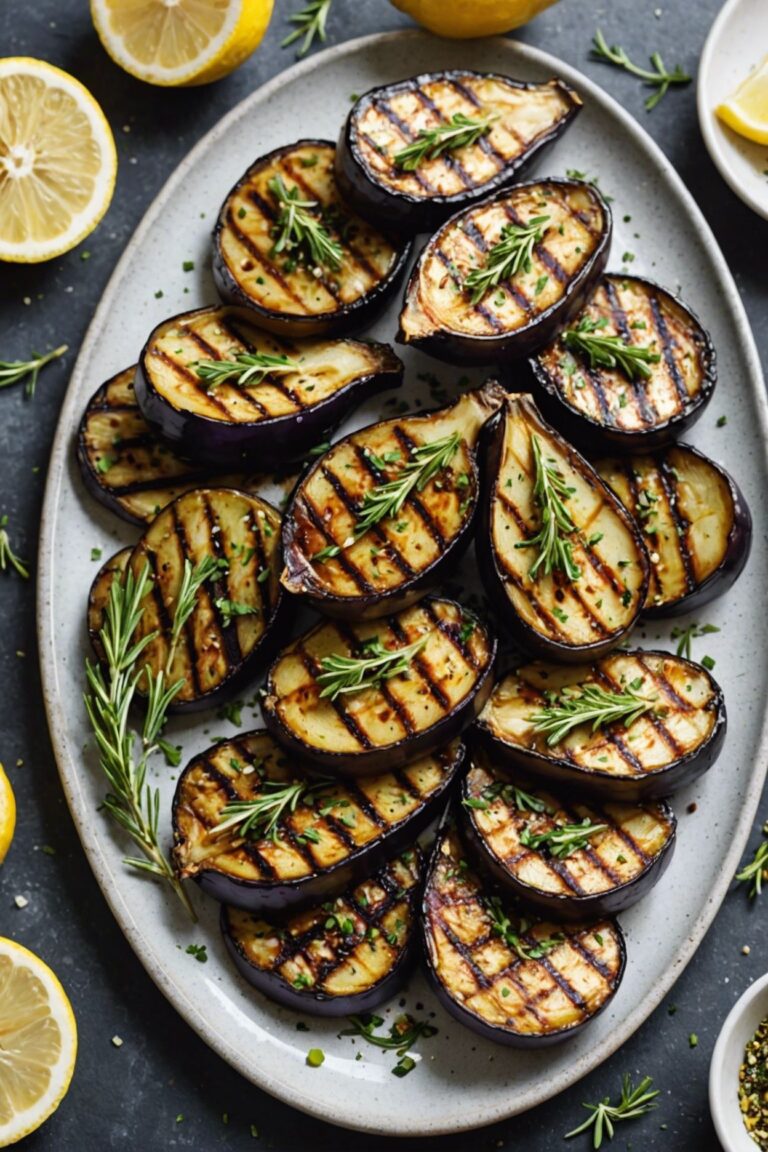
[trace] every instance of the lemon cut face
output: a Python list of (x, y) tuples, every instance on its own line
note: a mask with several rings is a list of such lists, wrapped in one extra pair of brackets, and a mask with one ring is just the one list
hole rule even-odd
[(0, 766), (0, 864), (2, 863), (10, 847), (14, 835), (16, 816), (16, 807), (13, 789), (1, 763)]
[(11, 940), (0, 938), (0, 1148), (8, 1147), (39, 1127), (55, 1110), (68, 1089), (74, 1069), (77, 1047), (77, 1034), (74, 1016), (67, 996), (55, 975), (41, 959)]
[(716, 108), (716, 113), (720, 119), (740, 135), (759, 144), (768, 144), (768, 55), (761, 65), (750, 74), (729, 99)]
[(67, 252), (94, 229), (108, 208), (114, 189), (117, 162), (113, 136), (100, 107), (88, 90), (70, 75), (42, 61), (26, 58), (0, 58), (0, 260), (19, 262), (39, 262)]

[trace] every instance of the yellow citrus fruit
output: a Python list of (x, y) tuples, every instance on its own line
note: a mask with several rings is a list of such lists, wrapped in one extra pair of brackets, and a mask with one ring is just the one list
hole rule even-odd
[(487, 36), (504, 33), (529, 21), (558, 0), (391, 0), (394, 6), (407, 14), (424, 27), (440, 36), (460, 39)]
[(768, 144), (768, 55), (761, 65), (750, 74), (728, 100), (718, 106), (716, 112), (720, 119), (740, 135), (759, 144)]
[(25, 263), (41, 262), (66, 252), (92, 232), (108, 208), (114, 189), (117, 161), (113, 136), (102, 110), (88, 90), (69, 74), (40, 60), (20, 57), (0, 59), (0, 260)]
[(76, 1023), (69, 1000), (56, 976), (40, 958), (13, 941), (0, 937), (0, 1149), (14, 1144), (40, 1126), (55, 1110), (66, 1093), (73, 1074), (77, 1050), (77, 1034)]
[(259, 45), (267, 29), (273, 9), (273, 0), (91, 0), (91, 15), (101, 42), (116, 64), (138, 79), (161, 86), (186, 86), (206, 84), (226, 76), (242, 64)]
[(0, 864), (4, 860), (12, 841), (15, 827), (16, 813), (15, 797), (9, 780), (0, 762)]

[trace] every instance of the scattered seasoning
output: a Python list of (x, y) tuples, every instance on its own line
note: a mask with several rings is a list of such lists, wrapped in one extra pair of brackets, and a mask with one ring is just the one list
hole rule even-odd
[(119, 1048), (123, 1046), (124, 1041), (120, 1036), (116, 1034), (111, 1038), (111, 1042), (114, 1047)]
[(27, 907), (29, 903), (28, 899), (22, 895), (16, 895), (14, 899), (15, 906), (19, 909), (23, 909)]
[(716, 422), (716, 427), (724, 427), (727, 423), (727, 415), (721, 415)]
[(186, 947), (186, 953), (194, 956), (197, 961), (201, 963), (206, 963), (208, 959), (206, 945), (204, 944), (200, 945), (192, 943)]
[(325, 1059), (325, 1055), (321, 1048), (313, 1048), (308, 1051), (306, 1059), (306, 1064), (311, 1067), (316, 1068), (321, 1066)]
[(696, 1033), (691, 1033), (689, 1036), (689, 1047), (692, 1049), (698, 1047), (698, 1037)]
[(746, 956), (750, 954), (751, 950), (749, 945), (744, 945), (741, 950), (742, 954)]
[(250, 1135), (253, 1139), (259, 1139), (259, 1132), (257, 1127), (255, 1124), (251, 1124), (249, 1129)]
[(97, 561), (101, 559), (102, 555), (102, 549), (95, 547), (91, 548), (90, 557), (92, 561)]
[(189, 272), (195, 269), (195, 265), (194, 261), (190, 260), (185, 260), (182, 265), (183, 272)]

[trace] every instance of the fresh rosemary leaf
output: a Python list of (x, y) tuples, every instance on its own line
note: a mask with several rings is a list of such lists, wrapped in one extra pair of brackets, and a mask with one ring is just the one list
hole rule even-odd
[(8, 517), (6, 513), (0, 519), (0, 571), (5, 572), (10, 565), (23, 579), (29, 579), (29, 572), (26, 562), (22, 561), (12, 548), (7, 530)]
[(692, 659), (692, 641), (705, 635), (720, 632), (719, 627), (709, 624), (699, 625), (695, 622), (685, 627), (679, 626), (673, 627), (670, 634), (671, 640), (677, 640), (676, 655), (689, 660)]
[(607, 318), (594, 319), (589, 317), (582, 317), (575, 328), (566, 330), (562, 335), (563, 342), (570, 351), (579, 354), (587, 360), (590, 368), (601, 367), (621, 369), (631, 382), (641, 378), (648, 379), (651, 375), (650, 364), (658, 363), (662, 357), (650, 347), (632, 344), (619, 335), (607, 336), (596, 334), (607, 325)]
[(500, 796), (506, 803), (514, 806), (520, 811), (529, 811), (537, 813), (549, 812), (553, 811), (546, 802), (513, 784), (497, 781), (483, 789), (482, 796), (483, 800), (491, 802)]
[(26, 378), (25, 392), (28, 397), (33, 398), (40, 371), (45, 365), (65, 354), (68, 350), (68, 345), (62, 345), (42, 356), (34, 353), (31, 359), (27, 361), (0, 361), (0, 388), (8, 387)]
[(302, 9), (289, 17), (289, 22), (297, 26), (281, 43), (281, 47), (287, 47), (303, 36), (303, 41), (297, 52), (297, 58), (303, 57), (314, 43), (315, 37), (324, 43), (327, 38), (326, 26), (328, 15), (332, 0), (313, 0)]
[(640, 716), (654, 709), (656, 698), (651, 699), (641, 696), (632, 687), (622, 692), (609, 692), (595, 684), (586, 684), (574, 693), (562, 692), (558, 698), (533, 714), (530, 720), (536, 733), (547, 733), (547, 745), (552, 746), (564, 740), (572, 729), (582, 724), (591, 724), (593, 732), (607, 724), (623, 721), (625, 728), (629, 728)]
[(507, 945), (522, 960), (533, 960), (543, 958), (565, 939), (562, 933), (557, 933), (551, 937), (535, 939), (529, 944), (525, 943), (522, 938), (528, 932), (532, 925), (526, 918), (520, 917), (516, 928), (505, 911), (499, 896), (485, 898), (484, 905), (490, 919), (493, 932), (502, 938)]
[(564, 503), (573, 493), (574, 489), (568, 486), (557, 469), (545, 462), (541, 442), (537, 435), (531, 434), (531, 442), (535, 469), (534, 498), (538, 506), (540, 515), (540, 530), (528, 540), (516, 543), (515, 548), (538, 548), (538, 554), (529, 571), (529, 578), (535, 580), (540, 569), (546, 577), (556, 570), (562, 571), (570, 582), (579, 579), (581, 573), (573, 558), (573, 542), (567, 538), (575, 532), (575, 526)]
[(397, 517), (409, 495), (414, 491), (421, 492), (436, 474), (447, 467), (460, 445), (461, 435), (456, 432), (449, 436), (417, 446), (412, 450), (410, 459), (392, 480), (378, 485), (366, 492), (355, 526), (355, 539), (359, 537), (383, 519)]
[(476, 305), (489, 290), (510, 279), (520, 271), (530, 271), (534, 247), (542, 240), (550, 218), (547, 214), (533, 218), (524, 225), (509, 223), (502, 228), (499, 241), (491, 248), (483, 265), (474, 269), (464, 278), (463, 288), (470, 293), (471, 302)]
[(660, 1094), (658, 1090), (650, 1090), (653, 1082), (651, 1077), (645, 1076), (634, 1088), (629, 1075), (625, 1075), (622, 1082), (621, 1098), (619, 1104), (614, 1106), (610, 1104), (610, 1097), (606, 1097), (598, 1104), (586, 1104), (582, 1106), (590, 1112), (589, 1118), (582, 1124), (565, 1135), (566, 1140), (593, 1127), (593, 1148), (597, 1150), (601, 1147), (604, 1133), (611, 1140), (614, 1135), (614, 1123), (641, 1117), (657, 1107), (655, 1098)]
[(369, 1013), (349, 1017), (350, 1028), (341, 1031), (339, 1035), (359, 1037), (377, 1048), (396, 1051), (399, 1056), (403, 1056), (420, 1038), (430, 1038), (437, 1034), (438, 1029), (428, 1022), (415, 1020), (408, 1014), (399, 1015), (390, 1028), (389, 1035), (378, 1034), (373, 1030), (384, 1023), (383, 1018)]
[(404, 147), (394, 154), (393, 158), (396, 165), (406, 171), (415, 171), (423, 161), (437, 158), (447, 151), (452, 151), (474, 144), (489, 131), (491, 127), (499, 118), (499, 114), (471, 117), (459, 112), (454, 114), (448, 121), (420, 131), (417, 136)]
[(275, 242), (273, 248), (273, 253), (298, 256), (311, 267), (324, 267), (336, 272), (341, 268), (343, 261), (343, 250), (337, 241), (333, 239), (324, 226), (317, 212), (320, 203), (310, 199), (302, 199), (298, 185), (288, 189), (280, 175), (269, 180), (268, 187), (278, 204), (279, 214), (274, 230)]
[(386, 649), (375, 636), (364, 644), (365, 655), (358, 657), (350, 657), (333, 654), (322, 658), (320, 662), (322, 671), (316, 678), (322, 689), (320, 697), (334, 700), (341, 694), (351, 694), (379, 685), (385, 681), (408, 672), (412, 661), (424, 648), (429, 637), (429, 632), (413, 643), (400, 649)]
[(736, 882), (750, 882), (749, 895), (751, 899), (761, 895), (763, 882), (768, 880), (768, 822), (763, 825), (762, 832), (764, 838), (754, 851), (752, 860), (735, 875)]
[(615, 45), (609, 47), (601, 30), (598, 28), (593, 38), (592, 51), (597, 58), (621, 68), (645, 81), (657, 90), (645, 100), (646, 110), (651, 111), (661, 100), (671, 85), (683, 85), (691, 82), (691, 76), (686, 74), (678, 64), (672, 73), (668, 72), (664, 65), (660, 54), (656, 51), (649, 56), (654, 71), (642, 68), (632, 63), (623, 47)]
[(259, 615), (259, 607), (221, 597), (217, 597), (214, 602), (217, 609), (221, 612), (222, 618), (222, 626), (226, 628), (229, 627), (235, 617), (253, 615)]
[(255, 352), (242, 352), (236, 354), (233, 360), (197, 360), (190, 365), (195, 371), (198, 377), (207, 383), (209, 393), (225, 381), (238, 386), (254, 386), (260, 384), (268, 375), (300, 371), (300, 364), (286, 356)]
[(215, 832), (219, 834), (230, 829), (236, 829), (239, 836), (251, 836), (256, 839), (268, 838), (276, 842), (279, 838), (279, 825), (284, 816), (294, 812), (300, 803), (312, 808), (315, 798), (327, 791), (332, 782), (329, 778), (288, 781), (264, 780), (260, 786), (260, 793), (253, 800), (231, 801), (221, 811)]
[(521, 830), (520, 843), (533, 850), (544, 848), (554, 857), (562, 859), (588, 846), (590, 837), (606, 830), (608, 826), (604, 824), (593, 824), (586, 816), (580, 824), (559, 824), (552, 828), (540, 833), (533, 833), (528, 826)]

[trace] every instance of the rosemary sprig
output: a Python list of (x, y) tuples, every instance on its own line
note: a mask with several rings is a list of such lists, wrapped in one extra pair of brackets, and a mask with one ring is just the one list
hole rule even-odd
[(322, 687), (321, 698), (329, 698), (333, 701), (341, 694), (356, 693), (372, 687), (377, 687), (383, 682), (408, 672), (412, 661), (424, 648), (429, 638), (429, 632), (413, 643), (400, 649), (386, 649), (375, 636), (362, 645), (366, 655), (359, 657), (349, 657), (335, 654), (321, 658), (320, 664), (323, 671), (317, 676), (317, 683)]
[(523, 225), (509, 223), (502, 228), (499, 241), (491, 248), (484, 264), (480, 267), (474, 269), (464, 278), (463, 288), (470, 293), (471, 302), (476, 305), (487, 291), (510, 279), (520, 271), (530, 271), (534, 247), (542, 240), (550, 217), (545, 214), (533, 218)]
[(68, 345), (62, 345), (44, 355), (38, 355), (34, 353), (32, 358), (27, 361), (0, 361), (0, 388), (8, 387), (28, 377), (25, 387), (25, 392), (28, 397), (33, 398), (40, 371), (45, 365), (65, 354), (68, 350)]
[(7, 530), (8, 517), (5, 513), (0, 519), (0, 571), (6, 572), (9, 565), (24, 579), (29, 579), (29, 571), (25, 561), (21, 560), (15, 553), (11, 545)]
[(207, 555), (194, 568), (187, 557), (184, 561), (181, 584), (177, 595), (171, 630), (169, 648), (165, 668), (166, 675), (170, 674), (173, 659), (182, 631), (197, 604), (197, 593), (203, 584), (227, 572), (229, 567), (228, 561), (224, 558)]
[(751, 881), (749, 892), (749, 897), (753, 899), (761, 895), (763, 882), (768, 880), (768, 821), (763, 825), (762, 832), (764, 838), (755, 850), (751, 861), (736, 874), (735, 879), (739, 883)]
[(326, 25), (332, 0), (313, 0), (302, 9), (289, 17), (289, 22), (298, 26), (280, 43), (282, 48), (289, 46), (303, 36), (303, 42), (297, 51), (297, 58), (303, 57), (314, 43), (315, 36), (323, 43), (327, 40)]
[(653, 709), (657, 698), (649, 699), (638, 694), (642, 681), (634, 681), (624, 692), (609, 692), (595, 684), (586, 684), (576, 693), (563, 692), (558, 698), (542, 708), (530, 717), (536, 733), (547, 733), (547, 745), (551, 746), (563, 741), (572, 730), (582, 724), (591, 723), (593, 732), (607, 724), (623, 721), (625, 728), (629, 728), (640, 716)]
[(487, 809), (493, 801), (499, 797), (506, 803), (515, 807), (520, 811), (528, 811), (540, 813), (553, 811), (546, 802), (513, 784), (496, 781), (482, 790), (480, 799), (471, 798), (462, 802), (467, 807)]
[(393, 159), (396, 165), (406, 171), (415, 171), (423, 161), (437, 158), (447, 151), (452, 151), (472, 145), (485, 135), (499, 118), (499, 114), (489, 114), (484, 116), (470, 117), (460, 112), (454, 114), (448, 121), (420, 131), (417, 136), (404, 147), (394, 154)]
[(539, 552), (529, 571), (529, 578), (534, 580), (541, 568), (545, 577), (555, 570), (562, 571), (570, 582), (577, 580), (581, 573), (573, 558), (573, 542), (567, 538), (576, 531), (575, 526), (564, 504), (575, 490), (568, 486), (557, 469), (545, 462), (540, 438), (532, 433), (531, 442), (535, 469), (534, 498), (539, 508), (541, 524), (539, 531), (527, 541), (517, 542), (516, 548), (536, 547)]
[(250, 615), (258, 615), (260, 610), (258, 606), (222, 597), (217, 597), (214, 602), (217, 609), (221, 612), (222, 618), (222, 627), (229, 627), (235, 617), (240, 617)]
[(537, 939), (532, 945), (526, 945), (521, 938), (533, 924), (522, 916), (516, 930), (505, 911), (500, 897), (494, 896), (484, 899), (484, 906), (490, 918), (493, 932), (502, 938), (507, 945), (522, 960), (533, 960), (543, 958), (565, 939), (563, 933), (556, 933), (551, 937)]
[(378, 485), (366, 492), (355, 524), (355, 539), (359, 537), (383, 519), (397, 516), (412, 491), (421, 492), (435, 475), (447, 466), (458, 449), (461, 439), (459, 432), (455, 432), (449, 436), (422, 444), (412, 449), (410, 459), (393, 480)]
[(677, 640), (676, 655), (689, 660), (692, 659), (692, 641), (705, 635), (720, 632), (719, 627), (709, 624), (699, 625), (695, 622), (685, 627), (674, 626), (670, 634), (671, 640)]
[(216, 828), (216, 835), (236, 827), (239, 836), (250, 836), (257, 839), (270, 839), (276, 843), (279, 838), (279, 824), (286, 814), (294, 813), (299, 803), (311, 806), (318, 795), (327, 789), (332, 782), (328, 777), (314, 780), (299, 780), (285, 781), (263, 780), (260, 786), (260, 794), (251, 800), (231, 801), (221, 811)]
[(228, 382), (240, 386), (255, 386), (262, 383), (268, 375), (300, 371), (300, 364), (286, 356), (257, 352), (240, 352), (235, 355), (233, 360), (197, 360), (190, 365), (195, 371), (198, 377), (207, 382), (209, 392), (224, 382)]
[(608, 829), (606, 824), (593, 824), (586, 816), (579, 824), (559, 824), (549, 830), (539, 833), (533, 833), (528, 825), (520, 831), (520, 844), (534, 850), (544, 848), (557, 859), (563, 859), (588, 846), (590, 837)]
[(288, 189), (280, 175), (269, 180), (268, 187), (278, 204), (279, 213), (274, 232), (275, 240), (273, 251), (278, 254), (284, 252), (289, 256), (298, 255), (312, 267), (325, 267), (333, 271), (340, 269), (343, 262), (343, 251), (338, 242), (331, 237), (316, 212), (319, 207), (318, 200), (302, 199), (298, 186)]
[(592, 52), (597, 58), (621, 68), (639, 77), (658, 89), (645, 100), (646, 110), (651, 111), (662, 99), (671, 85), (681, 85), (690, 83), (691, 76), (686, 74), (678, 64), (672, 73), (668, 72), (664, 65), (660, 54), (656, 51), (650, 55), (650, 61), (655, 71), (651, 72), (632, 63), (624, 49), (616, 45), (608, 46), (602, 31), (598, 28), (593, 38)]
[(402, 1056), (422, 1037), (429, 1038), (437, 1034), (438, 1029), (428, 1022), (416, 1020), (406, 1013), (398, 1016), (390, 1028), (389, 1035), (376, 1034), (374, 1030), (385, 1022), (383, 1018), (371, 1013), (361, 1015), (354, 1015), (349, 1017), (350, 1028), (341, 1031), (340, 1036), (356, 1036), (381, 1049), (397, 1051), (398, 1056)]
[(610, 1105), (610, 1097), (606, 1096), (599, 1104), (582, 1104), (591, 1114), (585, 1122), (565, 1135), (566, 1140), (593, 1127), (593, 1148), (597, 1150), (601, 1147), (604, 1134), (612, 1141), (614, 1135), (614, 1126), (616, 1122), (640, 1117), (653, 1110), (658, 1106), (655, 1099), (659, 1094), (659, 1090), (650, 1090), (653, 1080), (648, 1076), (644, 1077), (637, 1086), (633, 1087), (630, 1076), (625, 1074), (622, 1082), (621, 1097), (619, 1105)]
[(589, 367), (620, 368), (631, 382), (641, 378), (648, 379), (651, 375), (650, 364), (658, 363), (662, 357), (650, 347), (631, 344), (619, 335), (608, 336), (596, 335), (607, 323), (607, 317), (596, 319), (585, 316), (581, 318), (575, 328), (566, 330), (562, 335), (563, 342), (570, 351), (577, 353), (588, 360)]

